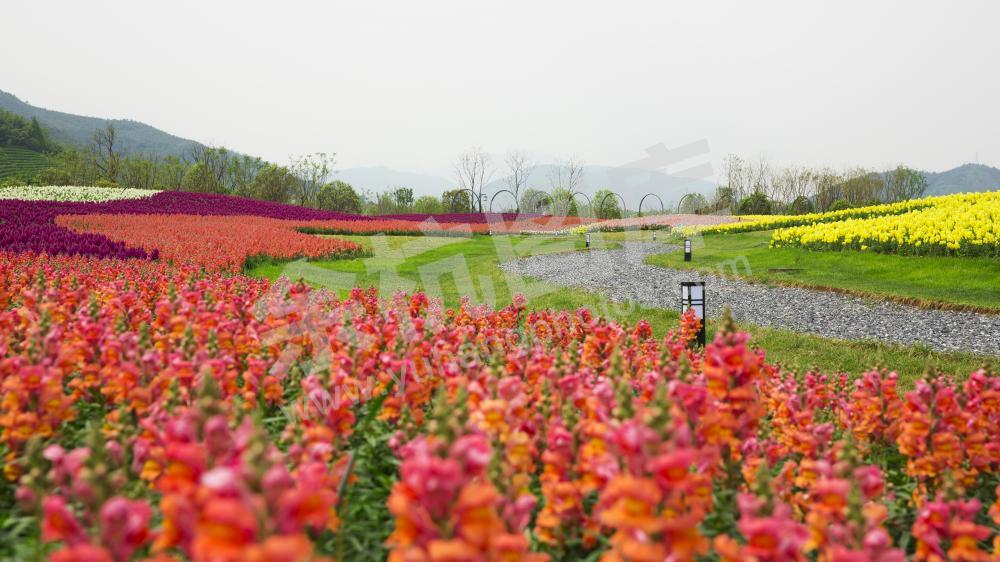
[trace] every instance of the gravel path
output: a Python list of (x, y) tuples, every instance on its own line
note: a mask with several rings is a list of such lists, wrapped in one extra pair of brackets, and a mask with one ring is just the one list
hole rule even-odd
[(695, 272), (649, 266), (642, 262), (647, 255), (666, 252), (677, 247), (652, 242), (626, 242), (623, 249), (585, 251), (531, 257), (501, 264), (501, 269), (551, 282), (601, 292), (614, 301), (635, 301), (647, 306), (675, 309), (679, 306), (679, 282), (706, 280), (709, 317), (719, 317), (724, 307), (729, 307), (737, 320), (759, 325), (815, 334), (838, 339), (872, 339), (907, 344), (923, 344), (935, 350), (962, 350), (1000, 356), (1000, 315), (922, 309), (890, 302), (875, 302), (857, 297), (825, 291), (769, 286)]

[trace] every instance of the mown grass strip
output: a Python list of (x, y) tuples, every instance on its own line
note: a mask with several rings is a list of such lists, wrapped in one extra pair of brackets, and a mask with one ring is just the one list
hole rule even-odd
[(749, 281), (842, 292), (872, 299), (890, 300), (925, 308), (1000, 313), (1000, 259), (940, 256), (901, 256), (847, 251), (839, 252), (813, 251), (801, 248), (768, 248), (771, 231), (704, 236), (704, 246), (696, 249), (690, 262), (684, 262), (682, 251), (650, 256), (645, 261), (651, 265), (679, 269), (688, 269), (743, 278)]

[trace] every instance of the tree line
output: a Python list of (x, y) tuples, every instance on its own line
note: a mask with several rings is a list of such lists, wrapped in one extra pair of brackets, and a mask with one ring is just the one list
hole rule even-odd
[(16, 177), (5, 180), (0, 185), (88, 185), (186, 191), (231, 195), (355, 214), (448, 213), (468, 213), (474, 210), (472, 196), (459, 189), (444, 192), (441, 197), (425, 196), (415, 198), (412, 188), (392, 187), (378, 193), (356, 189), (348, 183), (334, 178), (335, 155), (320, 152), (292, 157), (288, 165), (281, 165), (221, 147), (196, 145), (183, 155), (161, 157), (124, 151), (117, 129), (111, 122), (95, 131), (87, 146), (78, 147), (54, 143), (36, 119), (27, 120), (14, 114), (0, 111), (0, 146), (12, 146), (47, 153), (51, 165), (30, 177)]
[(922, 197), (927, 187), (926, 177), (918, 171), (903, 165), (887, 171), (877, 171), (862, 167), (855, 167), (842, 170), (798, 166), (778, 167), (771, 165), (765, 157), (752, 160), (729, 154), (724, 160), (718, 188), (710, 201), (700, 196), (692, 196), (681, 205), (687, 210), (712, 208), (729, 204), (733, 212), (743, 214), (795, 214), (830, 211), (854, 207), (907, 200)]
[[(462, 213), (493, 211), (619, 218), (627, 213), (612, 190), (601, 189), (591, 197), (582, 194), (585, 165), (577, 158), (567, 158), (549, 167), (547, 192), (531, 182), (537, 165), (523, 151), (509, 151), (498, 167), (482, 148), (472, 148), (457, 156), (454, 169), (456, 188), (435, 196), (415, 197), (412, 188), (397, 185), (378, 192), (360, 190), (334, 177), (335, 154), (320, 152), (292, 157), (286, 166), (219, 147), (196, 145), (185, 154), (165, 157), (124, 152), (116, 129), (111, 122), (94, 132), (90, 143), (80, 148), (54, 143), (38, 121), (0, 111), (0, 146), (16, 146), (47, 153), (52, 165), (31, 177), (6, 180), (17, 184), (118, 186), (145, 189), (160, 189), (225, 194), (355, 214)], [(911, 199), (922, 196), (928, 184), (922, 173), (902, 165), (884, 173), (858, 167), (840, 171), (828, 168), (776, 167), (763, 158), (752, 160), (730, 154), (723, 162), (719, 186), (710, 198), (695, 193), (683, 197), (678, 208), (683, 212), (730, 212), (744, 214), (805, 213)], [(498, 169), (502, 174), (500, 188), (488, 196), (485, 191)]]
[(19, 146), (48, 153), (52, 165), (29, 178), (12, 178), (5, 181), (10, 184), (114, 186), (224, 194), (356, 214), (422, 214), (486, 212), (494, 202), (494, 210), (502, 212), (520, 211), (574, 216), (579, 214), (618, 219), (624, 211), (609, 190), (601, 190), (590, 200), (573, 195), (582, 187), (584, 164), (576, 159), (567, 159), (553, 167), (548, 179), (550, 191), (546, 192), (529, 184), (535, 166), (522, 151), (511, 151), (504, 160), (503, 188), (494, 201), (488, 200), (484, 190), (496, 172), (491, 157), (480, 148), (470, 149), (459, 156), (455, 169), (456, 189), (444, 191), (440, 197), (428, 195), (416, 197), (412, 189), (404, 186), (392, 186), (380, 192), (356, 189), (348, 183), (335, 178), (335, 155), (320, 152), (292, 157), (287, 165), (282, 165), (220, 147), (196, 145), (184, 154), (164, 157), (124, 151), (116, 126), (109, 122), (94, 132), (88, 145), (77, 147), (53, 143), (37, 120), (28, 121), (13, 114), (0, 115), (0, 146)]
[[(547, 176), (548, 192), (532, 184), (533, 173), (538, 165), (523, 151), (513, 150), (506, 154), (499, 166), (495, 165), (491, 156), (479, 147), (474, 147), (460, 154), (455, 163), (454, 172), (458, 187), (456, 191), (467, 196), (478, 213), (490, 210), (507, 212), (518, 211), (525, 213), (545, 213), (561, 216), (592, 216), (603, 219), (622, 218), (625, 211), (619, 203), (619, 198), (608, 189), (600, 189), (591, 197), (583, 196), (585, 164), (580, 159), (573, 157), (563, 159), (550, 166)], [(503, 175), (500, 182), (501, 188), (488, 197), (485, 190), (498, 168)]]
[(51, 140), (47, 132), (40, 124), (36, 118), (26, 119), (20, 116), (0, 109), (0, 147), (10, 147), (23, 148), (37, 152), (48, 153), (58, 150), (58, 145)]

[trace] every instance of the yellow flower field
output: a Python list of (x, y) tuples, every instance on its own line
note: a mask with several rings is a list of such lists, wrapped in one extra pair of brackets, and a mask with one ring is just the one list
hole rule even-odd
[(888, 215), (896, 215), (931, 206), (941, 197), (930, 197), (930, 198), (846, 209), (828, 212), (797, 215), (745, 215), (740, 217), (741, 222), (716, 225), (700, 229), (701, 234), (715, 234), (748, 232), (839, 221), (847, 219), (867, 218)]
[(1000, 191), (961, 194), (923, 199), (919, 203), (930, 202), (930, 205), (903, 213), (865, 218), (851, 218), (834, 222), (818, 223), (779, 229), (772, 235), (771, 247), (798, 246), (820, 250), (836, 250), (845, 249), (914, 255), (1000, 256)]

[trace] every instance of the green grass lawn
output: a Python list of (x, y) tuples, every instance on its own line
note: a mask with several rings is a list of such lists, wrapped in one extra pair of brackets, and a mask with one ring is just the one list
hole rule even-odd
[[(257, 264), (249, 273), (274, 280), (281, 275), (337, 290), (343, 297), (353, 286), (378, 287), (384, 295), (397, 290), (428, 292), (429, 296), (441, 298), (447, 307), (456, 307), (464, 296), (474, 302), (499, 307), (509, 304), (513, 294), (525, 294), (529, 310), (549, 308), (571, 310), (586, 306), (596, 314), (631, 324), (645, 318), (652, 323), (655, 334), (662, 335), (676, 326), (679, 316), (676, 310), (648, 308), (632, 303), (615, 303), (597, 294), (506, 274), (497, 267), (500, 262), (531, 255), (584, 250), (583, 237), (501, 236), (493, 237), (477, 235), (471, 238), (396, 236), (337, 236), (355, 241), (373, 251), (374, 257), (332, 261)], [(877, 365), (883, 365), (899, 372), (906, 384), (931, 369), (963, 375), (981, 366), (987, 359), (973, 354), (933, 352), (925, 348), (893, 345), (876, 342), (842, 342), (816, 336), (747, 325), (740, 325), (752, 334), (754, 343), (766, 349), (769, 360), (800, 372), (814, 368), (830, 373), (841, 372), (857, 374)], [(592, 248), (617, 247), (621, 239), (651, 239), (652, 233), (646, 232), (592, 234)], [(716, 327), (714, 321), (707, 326), (710, 338)]]
[[(708, 235), (703, 237), (705, 247), (694, 250), (691, 262), (684, 262), (682, 251), (648, 257), (647, 264), (676, 268), (689, 268), (712, 272), (734, 273), (755, 282), (786, 283), (812, 287), (845, 290), (868, 296), (890, 297), (927, 306), (956, 305), (1000, 312), (1000, 260), (993, 258), (933, 257), (901, 256), (848, 251), (838, 252), (824, 252), (793, 248), (768, 249), (771, 231), (738, 234)], [(797, 271), (770, 271), (775, 269), (793, 269)]]

